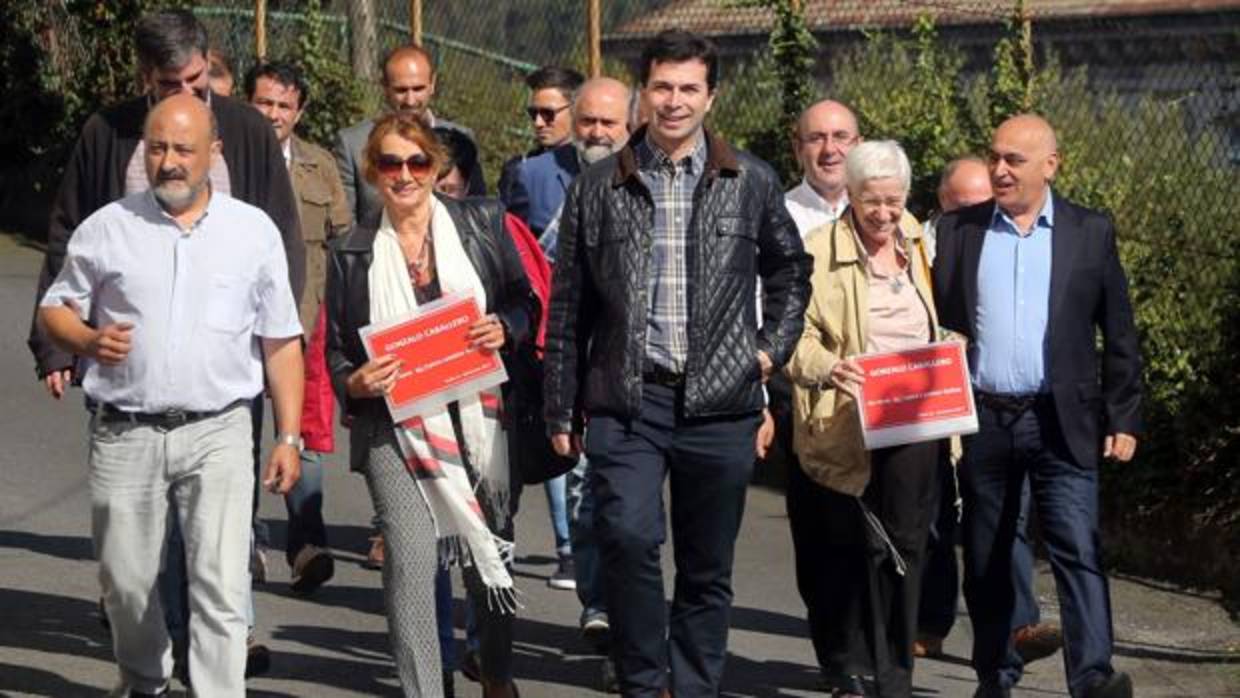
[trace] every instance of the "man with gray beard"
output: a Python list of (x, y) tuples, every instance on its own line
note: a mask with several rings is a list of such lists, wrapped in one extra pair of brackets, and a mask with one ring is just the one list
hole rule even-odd
[(91, 404), (89, 471), (93, 539), (121, 682), (113, 696), (165, 695), (173, 668), (172, 647), (156, 587), (169, 531), (169, 518), (176, 518), (183, 534), (190, 606), (188, 663), (196, 695), (242, 698), (247, 655), (249, 519), (254, 473), (251, 467), (251, 401), (267, 381), (275, 410), (278, 435), (261, 480), (269, 490), (286, 494), (298, 478), (303, 369), (297, 304), (288, 282), (288, 265), (278, 229), (262, 210), (216, 191), (208, 175), (222, 148), (212, 110), (197, 96), (180, 93), (160, 101), (150, 110), (143, 133), (143, 165), (151, 189), (131, 194), (96, 211), (74, 230), (60, 271), (39, 304), (37, 324), (59, 349), (81, 358), (83, 388)]
[(622, 82), (606, 76), (588, 80), (579, 89), (573, 104), (573, 137), (571, 143), (528, 160), (522, 165), (515, 187), (517, 191), (529, 192), (529, 199), (542, 201), (544, 206), (550, 206), (552, 212), (543, 228), (535, 228), (534, 215), (527, 222), (540, 238), (540, 245), (552, 263), (561, 208), (568, 186), (582, 170), (620, 150), (627, 143), (629, 135), (630, 88)]

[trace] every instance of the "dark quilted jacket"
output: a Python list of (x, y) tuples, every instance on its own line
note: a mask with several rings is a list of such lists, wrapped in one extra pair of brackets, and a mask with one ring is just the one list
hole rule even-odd
[[(697, 241), (690, 255), (690, 345), (686, 367), (684, 412), (697, 418), (759, 411), (763, 405), (757, 351), (766, 351), (778, 369), (788, 360), (801, 333), (812, 262), (783, 203), (779, 180), (768, 165), (747, 153), (734, 151), (726, 142), (708, 133), (708, 161), (696, 192), (688, 239)], [(639, 414), (648, 305), (647, 284), (654, 213), (652, 196), (639, 178), (633, 148), (629, 147), (590, 168), (575, 180), (564, 203), (549, 314), (545, 374), (545, 416), (550, 434), (581, 430), (586, 413), (604, 413), (630, 418)], [(765, 290), (762, 327), (758, 328), (755, 294), (759, 275)], [(644, 138), (644, 131), (637, 131), (630, 142)]]

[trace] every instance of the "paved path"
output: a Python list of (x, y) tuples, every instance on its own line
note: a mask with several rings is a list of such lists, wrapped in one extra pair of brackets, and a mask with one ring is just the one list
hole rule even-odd
[[(98, 589), (89, 536), (84, 417), (79, 392), (58, 404), (47, 398), (32, 379), (24, 343), (39, 255), (0, 235), (0, 400), (0, 583), (0, 696), (104, 696), (115, 678), (108, 637), (99, 624), (95, 608)], [(309, 601), (289, 596), (282, 556), (275, 556), (274, 580), (258, 589), (259, 625), (273, 652), (273, 671), (249, 682), (252, 696), (399, 696), (388, 651), (378, 574), (360, 568), (371, 508), (361, 479), (345, 471), (336, 455), (326, 479), (326, 508), (332, 542), (338, 552), (337, 577)], [(779, 493), (756, 487), (751, 490), (736, 562), (736, 599), (725, 696), (815, 696), (816, 674), (792, 574), (790, 539)], [(1240, 631), (1219, 607), (1216, 597), (1134, 580), (1116, 580), (1113, 585), (1118, 631), (1117, 666), (1134, 674), (1140, 696), (1240, 696)], [(517, 572), (524, 608), (517, 622), (516, 669), (524, 697), (598, 696), (598, 659), (588, 654), (576, 634), (577, 601), (571, 593), (550, 590), (544, 581), (553, 569), (552, 542), (543, 493), (527, 490), (518, 521), (520, 557)], [(919, 696), (970, 697), (974, 683), (966, 658), (971, 634), (964, 614), (948, 642), (949, 659), (918, 663), (915, 679)], [(1059, 655), (1032, 665), (1018, 696), (1065, 696)], [(260, 514), (272, 523), (274, 539), (283, 540), (283, 503), (267, 495)], [(1050, 577), (1042, 564), (1038, 581), (1047, 613), (1054, 616)], [(478, 689), (458, 676), (458, 696), (477, 696)]]

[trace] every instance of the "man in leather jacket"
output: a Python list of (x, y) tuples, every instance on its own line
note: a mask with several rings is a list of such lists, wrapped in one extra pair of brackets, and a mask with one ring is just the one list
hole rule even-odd
[[(703, 37), (673, 29), (656, 36), (642, 53), (642, 96), (653, 113), (648, 128), (637, 131), (623, 150), (588, 169), (572, 184), (563, 210), (547, 332), (545, 416), (554, 447), (563, 455), (579, 449), (586, 420), (590, 419), (585, 451), (591, 463), (596, 522), (612, 616), (613, 652), (624, 696), (659, 696), (668, 690), (678, 697), (717, 695), (726, 653), (732, 562), (763, 404), (763, 382), (787, 360), (801, 332), (812, 263), (784, 206), (781, 184), (769, 166), (701, 128), (714, 99), (718, 69), (714, 47)], [(664, 598), (659, 549), (665, 538), (662, 495), (665, 473), (670, 477), (677, 576), (670, 618)], [(759, 276), (764, 290), (760, 325), (754, 301)]]

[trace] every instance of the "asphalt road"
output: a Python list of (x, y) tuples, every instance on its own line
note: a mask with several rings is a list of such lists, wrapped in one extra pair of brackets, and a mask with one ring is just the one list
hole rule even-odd
[[(40, 254), (0, 235), (0, 441), (0, 616), (0, 696), (103, 696), (116, 680), (109, 639), (99, 622), (95, 607), (98, 587), (89, 534), (84, 412), (79, 391), (60, 402), (51, 401), (32, 378), (25, 340)], [(326, 477), (326, 514), (337, 559), (337, 576), (309, 600), (289, 595), (283, 556), (273, 555), (272, 580), (257, 589), (259, 634), (273, 649), (271, 672), (249, 682), (252, 696), (397, 696), (399, 691), (388, 649), (379, 574), (361, 568), (371, 509), (362, 479), (347, 472), (338, 448)], [(780, 493), (754, 486), (750, 493), (734, 571), (736, 595), (724, 696), (819, 696), (814, 662), (793, 577), (791, 545)], [(1140, 696), (1240, 696), (1240, 631), (1220, 607), (1217, 596), (1139, 580), (1117, 579), (1112, 583), (1118, 636), (1116, 666), (1133, 674)], [(542, 491), (527, 489), (518, 519), (517, 581), (523, 606), (516, 624), (516, 676), (525, 697), (599, 696), (599, 659), (590, 655), (576, 633), (578, 605), (573, 593), (548, 589), (546, 579), (554, 567), (552, 538)], [(971, 636), (963, 606), (943, 660), (919, 662), (915, 676), (916, 696), (971, 696), (975, 683), (967, 659)], [(1031, 665), (1017, 696), (1066, 696), (1060, 655)], [(270, 522), (276, 543), (283, 540), (284, 506), (276, 497), (265, 496), (260, 514)], [(1038, 586), (1047, 616), (1056, 615), (1052, 583), (1044, 563), (1039, 565)], [(458, 675), (457, 696), (477, 696), (480, 690)]]

